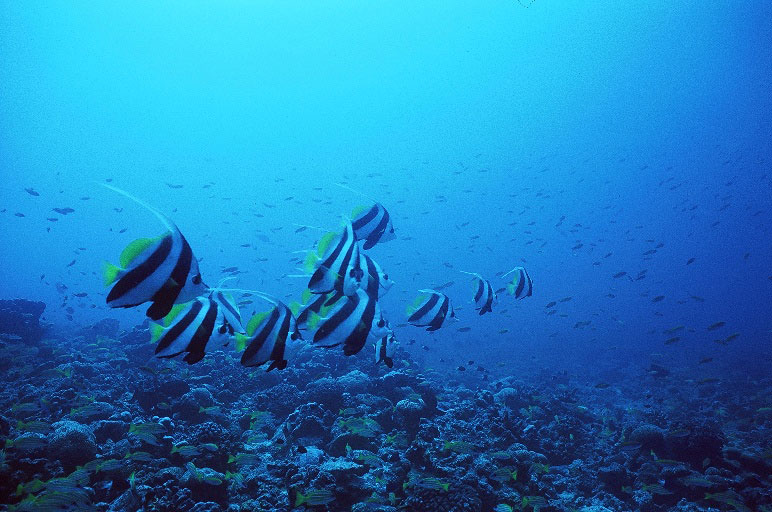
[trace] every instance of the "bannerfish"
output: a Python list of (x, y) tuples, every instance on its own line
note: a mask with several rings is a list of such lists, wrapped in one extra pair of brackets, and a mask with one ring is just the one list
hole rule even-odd
[(206, 346), (212, 336), (218, 337), (227, 336), (227, 329), (223, 328), (225, 322), (217, 302), (211, 298), (201, 296), (187, 303), (175, 305), (169, 313), (163, 318), (162, 323), (154, 323), (151, 327), (151, 340), (156, 343), (155, 356), (162, 358), (170, 358), (187, 352), (183, 360), (189, 364), (193, 364), (204, 358)]
[(166, 226), (169, 231), (161, 236), (153, 238), (141, 238), (130, 243), (122, 252), (120, 258), (120, 267), (106, 262), (104, 273), (105, 286), (112, 286), (106, 300), (108, 306), (115, 308), (126, 308), (138, 306), (148, 301), (152, 302), (146, 313), (152, 320), (159, 320), (168, 314), (174, 305), (187, 302), (206, 293), (208, 287), (203, 283), (197, 261), (190, 246), (175, 224), (159, 212), (140, 200), (117, 188), (103, 184), (104, 186), (133, 200), (153, 213)]
[(288, 347), (288, 344), (293, 345), (303, 343), (301, 334), (298, 330), (296, 320), (290, 308), (282, 302), (267, 296), (260, 295), (275, 306), (269, 311), (256, 314), (249, 321), (246, 328), (246, 335), (236, 334), (236, 349), (242, 351), (241, 364), (249, 367), (260, 366), (269, 361), (271, 362), (266, 371), (270, 371), (275, 368), (279, 370), (286, 368), (288, 354), (294, 352), (295, 346)]
[(369, 209), (363, 205), (355, 209), (352, 213), (352, 223), (355, 234), (358, 240), (364, 240), (363, 249), (367, 250), (373, 247), (376, 243), (389, 241), (396, 238), (390, 215), (384, 206), (377, 202)]
[(381, 297), (391, 288), (394, 283), (378, 264), (371, 257), (364, 253), (360, 253), (360, 266), (364, 271), (362, 280), (360, 284), (361, 286), (371, 298), (376, 299)]
[(232, 295), (219, 290), (215, 290), (210, 293), (210, 298), (216, 302), (222, 313), (223, 319), (222, 327), (231, 335), (235, 333), (244, 333), (245, 329), (242, 324), (242, 321), (239, 309)]
[(312, 273), (308, 286), (312, 293), (322, 294), (335, 291), (346, 296), (353, 295), (359, 287), (363, 274), (360, 264), (359, 247), (351, 223), (347, 222), (341, 233), (330, 232), (323, 236), (319, 242), (316, 251), (309, 252), (305, 262), (305, 270)]
[(368, 338), (379, 339), (387, 335), (390, 331), (387, 323), (383, 318), (376, 300), (369, 297), (364, 290), (358, 289), (355, 295), (348, 297), (343, 297), (333, 304), (322, 308), (319, 313), (312, 313), (308, 323), (309, 329), (313, 330), (313, 345), (328, 348), (343, 346), (344, 355), (349, 356), (358, 353), (364, 346)]
[(419, 295), (411, 305), (407, 309), (408, 318), (407, 320), (410, 324), (421, 327), (427, 327), (426, 331), (434, 331), (440, 328), (447, 317), (455, 318), (455, 313), (452, 307), (449, 297), (442, 293), (429, 289), (421, 289)]
[(524, 267), (516, 267), (502, 275), (502, 277), (514, 272), (515, 274), (513, 279), (507, 286), (507, 290), (509, 294), (514, 295), (518, 300), (532, 295), (532, 281)]
[(375, 344), (375, 359), (376, 365), (382, 361), (389, 368), (393, 368), (393, 358), (396, 347), (396, 339), (394, 333), (390, 331), (387, 335), (379, 339)]
[(476, 309), (479, 311), (479, 315), (483, 315), (487, 312), (492, 312), (492, 305), (496, 304), (497, 300), (497, 297), (489, 281), (485, 280), (480, 274), (464, 271), (460, 271), (463, 273), (468, 274), (473, 276), (474, 295), (473, 299), (476, 305)]

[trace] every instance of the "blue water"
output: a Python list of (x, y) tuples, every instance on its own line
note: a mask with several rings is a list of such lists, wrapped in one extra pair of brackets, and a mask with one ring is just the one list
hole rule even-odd
[[(27, 1), (0, 5), (0, 278), (2, 299), (24, 298), (47, 303), (42, 320), (64, 334), (111, 317), (127, 330), (144, 322), (144, 309), (114, 310), (105, 305), (101, 268), (135, 238), (158, 235), (163, 229), (151, 213), (98, 184), (107, 180), (141, 198), (173, 219), (192, 246), (207, 284), (216, 284), (224, 267), (236, 266), (243, 272), (230, 285), (264, 291), (290, 302), (305, 288), (296, 251), (311, 248), (321, 233), (302, 224), (336, 231), (355, 206), (371, 201), (335, 185), (341, 182), (384, 204), (392, 215), (397, 238), (370, 251), (396, 283), (380, 304), (392, 325), (405, 323), (404, 310), (419, 290), (453, 282), (446, 290), (460, 318), (434, 334), (409, 326), (395, 328), (401, 347), (419, 366), (451, 372), (473, 359), (468, 372), (457, 377), (473, 388), (486, 385), (470, 372), (480, 364), (495, 378), (565, 373), (587, 384), (640, 380), (642, 393), (652, 384), (644, 378), (652, 363), (668, 368), (683, 382), (718, 377), (727, 388), (769, 378), (772, 361), (772, 148), (772, 52), (772, 5), (764, 2), (620, 2), (490, 1), (283, 1), (243, 2), (97, 2)], [(492, 314), (478, 317), (471, 300), (471, 279), (459, 270), (482, 273), (497, 289), (506, 285), (500, 274), (519, 264), (527, 268), (534, 284), (533, 296), (519, 301), (502, 292)], [(64, 216), (51, 209), (67, 207), (75, 211)]]

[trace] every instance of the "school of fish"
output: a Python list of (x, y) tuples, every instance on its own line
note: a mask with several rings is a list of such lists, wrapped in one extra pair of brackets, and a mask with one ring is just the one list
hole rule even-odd
[[(267, 365), (267, 371), (285, 369), (294, 355), (310, 347), (341, 348), (345, 357), (357, 354), (370, 342), (375, 352), (375, 362), (392, 367), (397, 339), (378, 302), (393, 283), (377, 262), (363, 251), (396, 238), (390, 214), (382, 204), (376, 202), (371, 206), (357, 208), (339, 231), (326, 233), (307, 254), (304, 265), (308, 283), (299, 301), (288, 304), (262, 291), (223, 288), (224, 281), (213, 287), (205, 285), (192, 249), (176, 225), (167, 217), (145, 202), (114, 186), (102, 185), (134, 201), (154, 214), (168, 231), (154, 238), (142, 238), (130, 243), (120, 254), (119, 265), (105, 264), (104, 284), (111, 287), (105, 302), (111, 308), (130, 308), (149, 303), (146, 315), (154, 322), (150, 330), (157, 358), (169, 358), (182, 355), (185, 362), (192, 365), (204, 358), (207, 347), (233, 345), (241, 354), (241, 364), (250, 367)], [(407, 307), (407, 323), (434, 332), (456, 316), (450, 297), (435, 289), (421, 289), (413, 303)], [(480, 316), (491, 311), (497, 303), (497, 292), (506, 291), (518, 300), (532, 295), (532, 281), (525, 268), (518, 266), (502, 275), (514, 274), (512, 281), (498, 291), (478, 273), (461, 271), (472, 276), (474, 305)], [(238, 306), (231, 293), (247, 292), (260, 298), (271, 306), (267, 311), (254, 314), (244, 325)]]

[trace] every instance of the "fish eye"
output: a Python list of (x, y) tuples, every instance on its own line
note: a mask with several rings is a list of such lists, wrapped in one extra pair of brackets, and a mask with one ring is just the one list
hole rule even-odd
[(385, 323), (385, 322), (382, 318), (377, 324), (378, 327), (381, 328), (379, 327), (384, 327)]
[(201, 284), (202, 280), (201, 276), (199, 273), (192, 278), (192, 282), (194, 285), (198, 285)]
[(388, 274), (384, 274), (384, 278), (385, 280), (389, 280), (389, 278)]

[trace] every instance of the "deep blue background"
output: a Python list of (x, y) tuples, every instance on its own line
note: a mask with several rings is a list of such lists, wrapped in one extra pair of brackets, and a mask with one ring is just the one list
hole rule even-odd
[[(610, 379), (615, 368), (646, 368), (653, 361), (696, 377), (767, 373), (772, 357), (772, 293), (770, 137), (771, 7), (767, 2), (561, 2), (538, 0), (527, 9), (513, 1), (281, 1), (266, 2), (5, 2), (0, 5), (0, 214), (0, 280), (3, 298), (22, 297), (47, 301), (46, 319), (64, 328), (114, 316), (127, 328), (144, 320), (141, 312), (107, 310), (100, 275), (102, 260), (115, 260), (129, 240), (160, 233), (158, 221), (137, 206), (94, 183), (108, 178), (170, 215), (192, 244), (208, 284), (217, 283), (221, 268), (236, 265), (245, 272), (236, 284), (290, 298), (298, 298), (304, 281), (286, 276), (297, 272), (294, 251), (312, 247), (317, 231), (294, 232), (299, 223), (333, 229), (363, 199), (333, 184), (342, 181), (384, 203), (393, 215), (398, 238), (371, 251), (397, 283), (382, 303), (387, 316), (397, 325), (417, 289), (448, 283), (460, 320), (432, 336), (409, 326), (396, 331), (403, 346), (432, 365), (473, 360), (506, 373), (562, 370)], [(471, 306), (469, 278), (456, 270), (479, 272), (503, 287), (496, 275), (524, 261), (534, 281), (534, 296), (520, 302), (503, 295), (493, 315), (478, 318)], [(89, 296), (68, 301), (76, 305), (73, 322), (66, 320), (56, 282)], [(684, 324), (680, 342), (665, 346), (665, 329)], [(550, 317), (544, 304), (570, 296)], [(712, 342), (736, 332), (741, 336), (725, 346)], [(644, 280), (611, 277), (622, 270), (634, 278), (645, 268)], [(76, 209), (65, 217), (50, 210), (63, 206)], [(706, 328), (719, 320), (727, 325), (713, 332)], [(714, 365), (698, 365), (699, 358), (711, 356)]]

